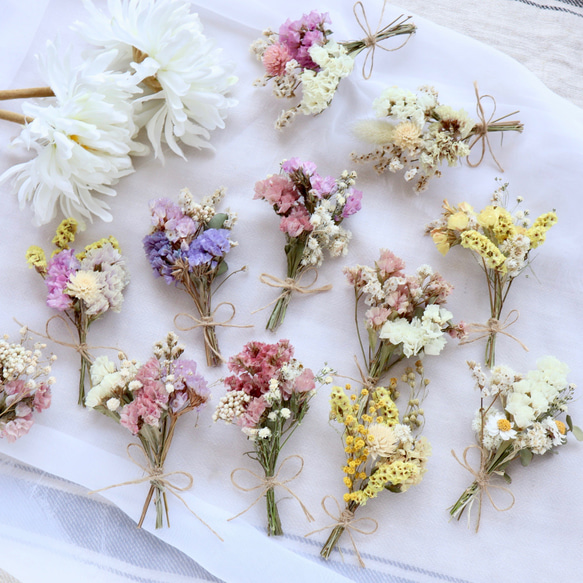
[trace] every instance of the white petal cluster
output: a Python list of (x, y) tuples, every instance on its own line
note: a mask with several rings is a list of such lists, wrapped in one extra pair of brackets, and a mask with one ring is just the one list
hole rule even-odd
[(131, 83), (129, 74), (115, 73), (108, 70), (112, 55), (106, 52), (77, 66), (72, 65), (69, 53), (59, 51), (54, 44), (48, 43), (46, 53), (39, 58), (40, 67), (55, 95), (37, 103), (27, 102), (22, 105), (23, 114), (33, 120), (25, 125), (13, 144), (35, 152), (36, 156), (29, 161), (13, 166), (0, 177), (0, 182), (12, 180), (22, 209), (27, 203), (33, 207), (35, 225), (46, 224), (55, 217), (59, 207), (63, 215), (76, 218), (81, 224), (94, 215), (106, 221), (112, 219), (107, 203), (93, 195), (116, 196), (116, 191), (112, 188), (122, 177), (134, 172), (130, 155), (144, 152), (145, 148), (133, 140), (137, 130), (133, 121), (131, 99), (136, 89)]
[(115, 395), (122, 392), (132, 381), (135, 377), (140, 366), (136, 361), (123, 360), (120, 364), (119, 370), (116, 366), (107, 356), (99, 356), (95, 360), (90, 369), (91, 383), (91, 388), (88, 392), (85, 399), (85, 406), (92, 408), (105, 404), (111, 410), (115, 410), (119, 404), (112, 409), (118, 399)]
[(232, 423), (234, 419), (244, 416), (246, 410), (245, 405), (251, 401), (251, 396), (241, 390), (239, 391), (229, 391), (221, 398), (213, 415), (212, 418), (215, 422), (220, 419), (228, 423)]
[(386, 322), (381, 329), (379, 338), (387, 339), (394, 345), (402, 344), (403, 352), (407, 358), (416, 355), (422, 350), (427, 354), (438, 355), (446, 344), (443, 330), (452, 316), (450, 312), (435, 304), (426, 307), (422, 318), (414, 317), (410, 322), (405, 318), (399, 318), (395, 320)]
[(347, 54), (343, 46), (330, 39), (324, 46), (315, 44), (310, 47), (309, 52), (312, 59), (321, 69), (317, 72), (311, 69), (304, 70), (300, 76), (303, 95), (299, 110), (306, 115), (320, 113), (327, 108), (333, 98), (341, 79), (349, 75), (354, 67), (354, 59)]
[(108, 15), (102, 12), (89, 0), (83, 1), (91, 16), (89, 23), (78, 23), (77, 27), (88, 42), (102, 49), (114, 49), (117, 55), (115, 66), (124, 71), (135, 69), (134, 81), (144, 89), (144, 94), (135, 101), (136, 119), (140, 127), (144, 127), (157, 157), (164, 159), (161, 143), (165, 141), (173, 152), (184, 157), (178, 141), (196, 148), (209, 147), (210, 132), (217, 128), (223, 128), (227, 110), (237, 103), (226, 96), (227, 92), (237, 79), (233, 75), (233, 65), (222, 60), (220, 52), (205, 35), (198, 14), (190, 12), (190, 3), (179, 0), (107, 0)]

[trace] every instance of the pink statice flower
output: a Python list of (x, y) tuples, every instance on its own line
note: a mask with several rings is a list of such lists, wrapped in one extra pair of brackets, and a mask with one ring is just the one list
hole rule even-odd
[(268, 46), (263, 54), (262, 61), (267, 74), (271, 76), (280, 76), (284, 74), (286, 69), (286, 65), (292, 58), (292, 57), (288, 49), (284, 44), (276, 43), (275, 44)]
[(297, 202), (299, 198), (299, 194), (293, 182), (287, 176), (279, 175), (275, 175), (267, 178), (256, 183), (254, 191), (255, 193), (253, 199), (261, 199), (265, 200), (274, 206), (274, 210), (279, 214), (286, 214)]
[(312, 190), (318, 198), (331, 195), (335, 192), (337, 187), (336, 180), (331, 176), (323, 177), (316, 173), (311, 176), (310, 181)]
[(368, 328), (378, 329), (386, 322), (391, 312), (390, 310), (384, 307), (380, 307), (376, 306), (369, 309), (365, 314), (365, 321)]
[(382, 275), (389, 276), (402, 275), (402, 271), (405, 266), (405, 262), (389, 250), (381, 249), (381, 255), (376, 264)]
[(286, 46), (292, 57), (303, 68), (318, 70), (318, 66), (314, 62), (310, 55), (309, 50), (314, 44), (323, 45), (326, 41), (326, 24), (331, 22), (328, 14), (313, 11), (308, 14), (304, 14), (300, 19), (293, 21), (289, 19), (279, 27), (279, 42)]
[(302, 206), (296, 206), (291, 210), (289, 214), (281, 219), (280, 226), (280, 230), (285, 233), (290, 237), (295, 238), (299, 237), (303, 232), (308, 233), (313, 230), (313, 226), (310, 221), (310, 213)]
[(33, 402), (33, 410), (40, 412), (46, 409), (50, 406), (51, 402), (51, 392), (50, 387), (47, 383), (42, 383), (37, 389), (34, 395)]
[(0, 438), (5, 438), (10, 443), (12, 443), (29, 432), (33, 424), (32, 414), (26, 418), (20, 417), (14, 419), (4, 424), (0, 423)]
[(361, 210), (362, 206), (362, 198), (363, 194), (362, 191), (355, 189), (351, 189), (348, 196), (343, 210), (342, 211), (342, 217), (345, 218), (354, 214)]

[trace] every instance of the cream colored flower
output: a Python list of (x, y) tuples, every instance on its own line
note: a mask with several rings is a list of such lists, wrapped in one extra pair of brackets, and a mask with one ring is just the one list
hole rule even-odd
[(98, 304), (102, 304), (104, 300), (102, 292), (104, 287), (104, 278), (100, 272), (84, 270), (80, 270), (70, 277), (69, 284), (66, 290), (67, 294), (85, 302), (91, 312), (95, 312), (92, 308)]
[(387, 458), (396, 451), (397, 445), (397, 439), (393, 430), (387, 425), (376, 423), (372, 423), (368, 429), (367, 439), (369, 449), (373, 458), (380, 457)]
[(404, 150), (408, 150), (412, 151), (420, 147), (422, 143), (421, 136), (421, 128), (416, 123), (409, 121), (405, 121), (396, 126), (393, 135), (392, 142), (398, 147)]

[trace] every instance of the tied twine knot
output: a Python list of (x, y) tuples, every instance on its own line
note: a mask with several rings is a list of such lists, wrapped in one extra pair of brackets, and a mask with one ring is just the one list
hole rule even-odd
[(503, 334), (517, 342), (526, 352), (530, 349), (519, 339), (517, 337), (506, 331), (507, 328), (517, 322), (519, 315), (519, 311), (513, 308), (507, 315), (503, 322), (493, 317), (487, 320), (486, 324), (476, 323), (472, 323), (468, 324), (468, 334), (478, 334), (471, 339), (467, 338), (462, 339), (459, 344), (467, 344), (497, 334)]
[[(303, 470), (304, 464), (304, 459), (300, 456), (295, 454), (289, 456), (284, 459), (273, 476), (262, 476), (246, 468), (237, 468), (231, 472), (231, 482), (237, 488), (245, 492), (260, 490), (259, 496), (245, 509), (236, 515), (228, 519), (230, 521), (239, 517), (247, 512), (256, 505), (265, 494), (276, 487), (281, 487), (297, 500), (309, 523), (315, 520), (307, 508), (301, 500), (287, 485), (290, 482), (297, 478)], [(294, 475), (286, 479), (280, 478), (280, 474), (285, 464), (293, 458), (297, 458), (300, 462), (300, 466)], [(245, 472), (258, 480), (257, 484), (249, 487), (240, 485), (235, 479), (236, 474), (240, 472)]]
[[(177, 329), (181, 331), (186, 332), (202, 327), (206, 331), (210, 328), (217, 327), (250, 328), (254, 325), (243, 325), (231, 324), (236, 314), (236, 307), (230, 302), (221, 302), (215, 308), (210, 315), (205, 315), (198, 318), (188, 313), (179, 313), (174, 318), (174, 323)], [(226, 320), (220, 321), (215, 320), (216, 312), (224, 305), (231, 307), (231, 315)], [(204, 333), (205, 342), (208, 347), (222, 362), (227, 362), (218, 350), (213, 344), (208, 334)], [(179, 318), (186, 318), (193, 323), (182, 327), (178, 321)]]
[[(314, 287), (318, 278), (318, 271), (314, 268), (310, 268), (300, 273), (296, 279), (289, 277), (282, 279), (267, 273), (262, 273), (259, 278), (260, 282), (271, 287), (283, 289), (277, 298), (264, 306), (253, 311), (253, 314), (269, 307), (287, 295), (294, 291), (303, 294), (310, 294), (328, 291), (332, 289), (332, 284), (328, 284), (318, 287)], [(300, 282), (306, 272), (307, 273), (314, 270), (315, 276), (313, 281), (306, 285), (301, 285)]]
[[(310, 532), (303, 536), (307, 537), (331, 528), (341, 528), (347, 532), (349, 536), (360, 566), (364, 569), (365, 565), (357, 547), (353, 536), (352, 531), (365, 535), (373, 535), (378, 529), (378, 523), (375, 519), (368, 517), (363, 517), (355, 518), (354, 512), (347, 507), (342, 509), (336, 497), (332, 495), (327, 495), (322, 500), (321, 505), (324, 511), (334, 522), (316, 530)], [(336, 505), (337, 511), (336, 515), (327, 508), (326, 503), (329, 499), (333, 500)], [(370, 528), (362, 528), (363, 522), (367, 522), (371, 525)], [(360, 523), (362, 526), (355, 526)]]
[[(494, 119), (496, 108), (496, 99), (490, 94), (480, 95), (477, 82), (474, 82), (474, 86), (477, 103), (476, 104), (476, 112), (480, 122), (473, 127), (474, 139), (469, 145), (470, 150), (479, 142), (481, 145), (481, 152), (479, 160), (474, 163), (467, 159), (468, 166), (472, 167), (476, 167), (480, 165), (485, 157), (486, 151), (488, 151), (500, 171), (504, 172), (503, 168), (497, 159), (493, 152), (489, 138), (489, 126), (496, 124), (502, 127), (508, 127), (517, 126), (518, 131), (522, 131), (522, 125), (520, 122), (510, 121), (503, 122), (503, 120), (519, 112), (517, 110), (504, 116)], [(482, 101), (488, 98), (491, 102), (492, 110), (489, 118), (487, 119)]]
[[(192, 510), (188, 504), (179, 493), (189, 490), (194, 485), (194, 478), (190, 473), (180, 470), (176, 470), (167, 472), (161, 467), (153, 466), (142, 444), (132, 443), (127, 446), (126, 451), (131, 461), (146, 473), (143, 477), (126, 481), (90, 491), (89, 494), (93, 494), (103, 492), (111, 489), (128, 485), (136, 485), (146, 482), (150, 482), (152, 486), (157, 488), (164, 492), (168, 492), (172, 494), (182, 502), (189, 512), (213, 533), (222, 542), (224, 542), (223, 538), (216, 532), (201, 518)], [(142, 453), (147, 465), (141, 463), (135, 459), (131, 452), (131, 447), (136, 447)], [(186, 478), (187, 482), (186, 486), (180, 486), (170, 479), (176, 476), (182, 476)], [(147, 509), (151, 497), (149, 496), (146, 500), (138, 526), (138, 528), (141, 528)]]
[[(477, 445), (471, 445), (466, 447), (462, 454), (462, 460), (459, 459), (454, 450), (450, 451), (455, 460), (473, 476), (479, 490), (479, 497), (478, 516), (476, 526), (476, 532), (478, 532), (480, 523), (483, 493), (486, 494), (491, 504), (496, 511), (503, 512), (510, 510), (515, 505), (515, 496), (509, 488), (498, 484), (492, 484), (491, 480), (494, 474), (502, 476), (503, 472), (500, 471), (488, 472), (486, 467), (487, 459), (487, 452), (481, 447)], [(498, 506), (494, 500), (491, 491), (495, 489), (505, 492), (509, 495), (511, 499), (509, 504), (505, 507)], [(473, 449), (478, 449), (480, 453), (480, 465), (477, 471), (472, 467), (467, 458), (469, 451)]]
[[(87, 343), (78, 341), (71, 325), (62, 315), (54, 315), (45, 323), (45, 334), (33, 330), (27, 327), (30, 332), (35, 335), (65, 347), (71, 348), (77, 352), (83, 359), (90, 363), (91, 363), (93, 359), (90, 352), (90, 346)], [(64, 326), (72, 341), (70, 342), (64, 340), (60, 340), (51, 334), (49, 330), (51, 323), (56, 321), (61, 322)], [(119, 348), (112, 346), (93, 346), (92, 348), (116, 350), (120, 353), (126, 355)], [(15, 320), (19, 326), (24, 326), (16, 320)]]
[[(390, 35), (382, 36), (390, 30), (392, 26), (399, 22), (399, 26), (403, 24), (412, 17), (405, 17), (400, 23), (399, 21), (404, 17), (401, 15), (384, 27), (381, 27), (384, 16), (387, 0), (384, 0), (376, 31), (372, 31), (363, 3), (359, 1), (354, 4), (353, 11), (356, 21), (365, 34), (365, 37), (361, 40), (367, 50), (362, 68), (363, 79), (367, 80), (371, 77), (374, 64), (374, 55), (377, 47), (385, 51), (390, 52), (398, 50), (407, 44), (414, 29), (413, 26), (405, 42), (394, 48), (388, 48), (381, 45), (379, 41), (387, 39)], [(357, 9), (361, 11), (361, 15), (358, 14)]]

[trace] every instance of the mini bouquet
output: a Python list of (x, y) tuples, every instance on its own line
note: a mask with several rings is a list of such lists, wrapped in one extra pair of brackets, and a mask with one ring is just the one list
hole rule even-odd
[[(364, 50), (368, 50), (363, 67), (363, 75), (367, 80), (372, 72), (374, 48), (381, 42), (394, 36), (403, 35), (412, 35), (416, 29), (415, 25), (406, 21), (410, 19), (401, 16), (375, 33), (360, 25), (368, 36), (363, 40), (338, 43), (330, 38), (333, 32), (327, 28), (331, 22), (328, 14), (313, 11), (296, 21), (287, 20), (280, 28), (278, 34), (268, 28), (263, 34), (264, 38), (260, 38), (251, 45), (252, 53), (262, 62), (266, 72), (263, 78), (256, 81), (256, 85), (265, 86), (272, 79), (274, 84), (273, 94), (279, 98), (294, 98), (301, 87), (302, 97), (299, 104), (282, 112), (275, 125), (276, 129), (282, 129), (290, 123), (298, 113), (306, 115), (315, 115), (321, 113), (330, 105), (341, 80), (349, 75), (353, 70), (355, 58)], [(361, 1), (355, 5), (355, 16), (357, 6), (361, 8), (366, 22), (366, 17)], [(367, 62), (370, 56), (369, 72), (365, 72)]]
[(468, 157), (472, 148), (481, 140), (482, 154), (478, 164), (468, 162), (469, 166), (476, 166), (480, 164), (488, 148), (499, 168), (503, 171), (493, 154), (489, 143), (488, 134), (492, 132), (523, 131), (523, 125), (518, 121), (503, 121), (515, 112), (494, 120), (486, 120), (482, 104), (483, 98), (492, 96), (480, 96), (476, 86), (476, 94), (480, 121), (474, 122), (463, 109), (455, 111), (452, 107), (438, 103), (438, 94), (433, 87), (422, 87), (417, 94), (397, 87), (385, 89), (372, 105), (378, 120), (361, 120), (355, 127), (355, 134), (363, 141), (376, 146), (374, 151), (363, 155), (351, 154), (355, 162), (374, 162), (374, 167), (379, 174), (387, 169), (394, 173), (405, 169), (404, 180), (413, 183), (415, 192), (426, 191), (430, 179), (441, 175), (440, 167), (444, 161), (450, 166), (456, 166), (461, 159)]
[[(421, 482), (432, 447), (425, 437), (417, 437), (422, 425), (423, 411), (419, 406), (423, 400), (429, 380), (423, 377), (423, 367), (421, 361), (417, 361), (414, 368), (407, 368), (402, 379), (409, 389), (409, 397), (407, 409), (401, 421), (399, 411), (392, 398), (397, 396), (397, 379), (392, 379), (389, 387), (362, 388), (359, 395), (352, 393), (349, 397), (350, 385), (345, 388), (336, 386), (332, 388), (330, 417), (344, 427), (342, 436), (346, 458), (344, 482), (348, 490), (344, 495), (345, 508), (337, 519), (325, 508), (326, 499), (334, 497), (328, 496), (323, 500), (324, 510), (337, 521), (320, 553), (327, 560), (346, 529), (348, 530), (360, 564), (364, 566), (349, 529), (355, 529), (364, 534), (372, 534), (378, 526), (373, 518), (354, 518), (356, 510), (383, 491), (404, 492), (411, 486)], [(368, 521), (373, 524), (370, 533), (354, 525), (358, 521)], [(330, 528), (325, 527), (315, 532)]]
[(38, 343), (30, 346), (28, 331), (25, 326), (21, 331), (21, 338), (19, 343), (9, 343), (7, 334), (0, 341), (0, 438), (6, 438), (8, 442), (12, 442), (28, 433), (34, 422), (33, 413), (42, 411), (48, 408), (51, 402), (51, 391), (50, 386), (56, 383), (54, 377), (47, 376), (51, 373), (51, 363), (57, 358), (53, 355), (44, 362), (42, 351), (47, 345)]
[[(558, 418), (569, 410), (567, 404), (573, 400), (575, 385), (567, 383), (568, 366), (550, 355), (537, 361), (537, 369), (530, 371), (525, 375), (519, 374), (505, 366), (493, 367), (489, 380), (476, 362), (468, 362), (473, 378), (480, 393), (481, 405), (471, 425), (476, 434), (478, 445), (470, 446), (463, 452), (463, 462), (456, 458), (460, 464), (477, 477), (450, 509), (451, 516), (459, 520), (467, 508), (469, 526), (471, 518), (470, 512), (474, 503), (478, 500), (478, 513), (476, 532), (479, 528), (483, 493), (487, 494), (493, 506), (498, 510), (508, 510), (514, 505), (514, 495), (505, 487), (489, 483), (494, 475), (501, 476), (508, 483), (512, 482), (506, 468), (514, 459), (520, 459), (522, 466), (528, 466), (534, 455), (542, 455), (567, 442), (567, 434), (570, 430), (579, 441), (583, 440), (583, 431), (574, 425), (568, 414), (563, 421)], [(507, 492), (511, 498), (509, 506), (502, 508), (496, 505), (489, 491), (494, 488)], [(477, 472), (468, 464), (467, 455), (470, 448), (477, 448), (480, 453), (480, 464)]]
[(25, 102), (22, 107), (23, 115), (0, 109), (0, 118), (22, 124), (22, 132), (12, 143), (35, 153), (36, 157), (9, 168), (0, 177), (0, 183), (11, 180), (22, 209), (29, 202), (34, 213), (34, 223), (38, 225), (49, 223), (57, 214), (58, 207), (65, 217), (75, 217), (83, 228), (84, 220), (96, 216), (105, 221), (112, 221), (109, 206), (94, 194), (110, 197), (117, 195), (114, 187), (122, 177), (135, 172), (130, 155), (143, 155), (148, 149), (135, 140), (139, 127), (134, 123), (131, 100), (138, 89), (130, 83), (129, 75), (108, 71), (109, 57), (105, 55), (95, 59), (85, 60), (78, 66), (72, 65), (69, 51), (61, 53), (53, 43), (47, 43), (46, 54), (39, 56), (40, 67), (50, 86), (27, 89), (0, 91), (0, 100), (28, 98), (37, 98), (34, 102)]
[[(530, 227), (529, 211), (517, 210), (513, 215), (506, 208), (507, 183), (496, 190), (492, 198), (492, 203), (477, 215), (466, 201), (453, 208), (444, 200), (442, 217), (428, 225), (426, 231), (433, 239), (439, 251), (445, 256), (451, 247), (459, 245), (475, 252), (479, 263), (484, 271), (487, 282), (491, 317), (486, 325), (474, 325), (472, 330), (488, 337), (486, 348), (486, 364), (490, 369), (495, 363), (495, 351), (496, 335), (500, 332), (510, 336), (504, 329), (516, 320), (500, 322), (503, 307), (514, 279), (521, 274), (530, 263), (529, 255), (531, 250), (540, 246), (545, 240), (547, 231), (558, 221), (555, 212), (548, 212), (538, 217)], [(516, 202), (521, 203), (523, 197), (518, 197)]]
[[(309, 520), (314, 520), (302, 503), (285, 484), (299, 475), (301, 468), (292, 478), (285, 480), (278, 477), (287, 460), (294, 457), (299, 458), (303, 468), (303, 462), (299, 456), (290, 456), (277, 467), (279, 454), (308, 411), (310, 401), (316, 391), (316, 382), (331, 382), (329, 378), (323, 379), (331, 370), (325, 369), (317, 376), (293, 357), (294, 349), (287, 340), (281, 340), (275, 344), (251, 342), (244, 346), (243, 351), (229, 360), (229, 369), (233, 374), (223, 380), (228, 389), (226, 395), (221, 399), (213, 416), (213, 421), (222, 420), (229, 424), (236, 423), (252, 443), (254, 451), (247, 454), (261, 465), (265, 478), (243, 468), (235, 469), (231, 475), (234, 485), (245, 491), (262, 489), (260, 496), (245, 512), (251, 508), (264, 494), (267, 502), (267, 525), (268, 535), (281, 535), (283, 532), (274, 492), (275, 486), (281, 486), (297, 499)], [(234, 475), (240, 471), (245, 471), (260, 479), (261, 484), (255, 488), (240, 487), (234, 480)]]
[(228, 110), (237, 103), (226, 95), (237, 79), (233, 74), (234, 64), (224, 61), (220, 50), (203, 34), (203, 26), (198, 15), (191, 12), (191, 4), (182, 0), (111, 0), (107, 2), (108, 12), (102, 11), (88, 0), (84, 4), (91, 18), (86, 22), (77, 22), (76, 26), (86, 41), (96, 48), (86, 57), (89, 61), (109, 54), (112, 69), (132, 73), (131, 80), (142, 95), (133, 100), (134, 118), (140, 128), (144, 127), (157, 158), (165, 159), (161, 144), (165, 141), (174, 153), (185, 158), (179, 142), (195, 148), (209, 148), (210, 131), (224, 127)]
[(374, 267), (360, 265), (345, 268), (344, 272), (355, 293), (355, 314), (362, 299), (369, 307), (365, 314), (364, 323), (368, 338), (366, 350), (357, 321), (356, 326), (366, 372), (362, 374), (364, 384), (374, 387), (393, 366), (404, 358), (426, 355), (439, 355), (446, 343), (445, 333), (457, 338), (465, 337), (465, 323), (453, 325), (451, 313), (443, 307), (453, 287), (427, 265), (421, 265), (413, 276), (404, 274), (405, 263), (390, 251), (383, 249)]
[[(62, 221), (57, 230), (53, 242), (57, 247), (47, 262), (43, 249), (32, 245), (28, 250), (26, 256), (29, 266), (34, 268), (43, 278), (48, 290), (47, 305), (59, 311), (63, 315), (54, 316), (47, 323), (47, 338), (65, 346), (71, 346), (79, 352), (81, 359), (78, 403), (84, 405), (86, 376), (92, 361), (87, 343), (87, 337), (90, 325), (107, 311), (119, 312), (123, 302), (123, 292), (129, 281), (129, 275), (117, 241), (113, 236), (101, 239), (85, 247), (81, 253), (75, 254), (75, 250), (68, 247), (74, 240), (78, 224), (75, 219), (70, 218)], [(49, 325), (53, 318), (61, 320), (69, 330), (69, 323), (74, 325), (77, 332), (78, 342), (72, 344), (54, 339), (48, 332)]]
[(297, 157), (282, 162), (280, 174), (271, 176), (256, 183), (254, 199), (263, 199), (272, 205), (275, 213), (281, 217), (280, 228), (286, 239), (285, 251), (287, 259), (287, 279), (283, 281), (265, 274), (261, 277), (263, 282), (284, 289), (276, 303), (267, 325), (267, 329), (274, 331), (283, 323), (292, 292), (313, 293), (329, 290), (331, 285), (318, 288), (302, 287), (297, 283), (304, 272), (321, 266), (324, 257), (323, 250), (327, 248), (332, 256), (346, 255), (351, 234), (341, 226), (342, 221), (360, 210), (363, 193), (353, 188), (357, 173), (344, 171), (338, 180), (330, 176), (323, 177), (318, 174), (316, 165), (311, 162), (301, 162)]
[[(184, 472), (165, 472), (164, 464), (173, 439), (178, 418), (191, 411), (199, 411), (209, 398), (209, 392), (206, 381), (197, 371), (197, 366), (194, 361), (182, 358), (184, 347), (178, 344), (178, 337), (173, 333), (169, 333), (165, 340), (154, 345), (154, 356), (143, 365), (120, 354), (120, 362), (118, 366), (105, 356), (97, 357), (91, 367), (91, 379), (92, 387), (85, 399), (86, 405), (114, 419), (139, 439), (141, 445), (131, 444), (140, 448), (147, 462), (147, 477), (128, 483), (118, 484), (113, 487), (134, 483), (151, 482), (138, 525), (142, 525), (153, 497), (156, 510), (156, 528), (163, 528), (164, 514), (169, 527), (167, 492), (174, 494), (184, 502), (177, 493), (192, 487), (193, 477)], [(169, 478), (173, 475), (182, 475), (188, 479), (189, 485), (185, 487), (174, 485)]]
[[(202, 203), (195, 203), (189, 189), (183, 189), (180, 194), (178, 204), (166, 199), (155, 199), (150, 204), (153, 231), (142, 240), (146, 255), (156, 276), (162, 276), (167, 284), (181, 285), (193, 300), (202, 320), (195, 319), (195, 326), (203, 326), (207, 366), (221, 365), (222, 359), (214, 326), (235, 326), (226, 322), (215, 322), (211, 301), (213, 293), (211, 287), (216, 277), (225, 273), (229, 269), (224, 257), (236, 243), (230, 239), (230, 232), (237, 219), (237, 215), (229, 210), (225, 213), (217, 213), (214, 206), (223, 198), (225, 191), (221, 188), (208, 197), (203, 198)], [(223, 302), (231, 306), (234, 315), (235, 307), (231, 304)]]

